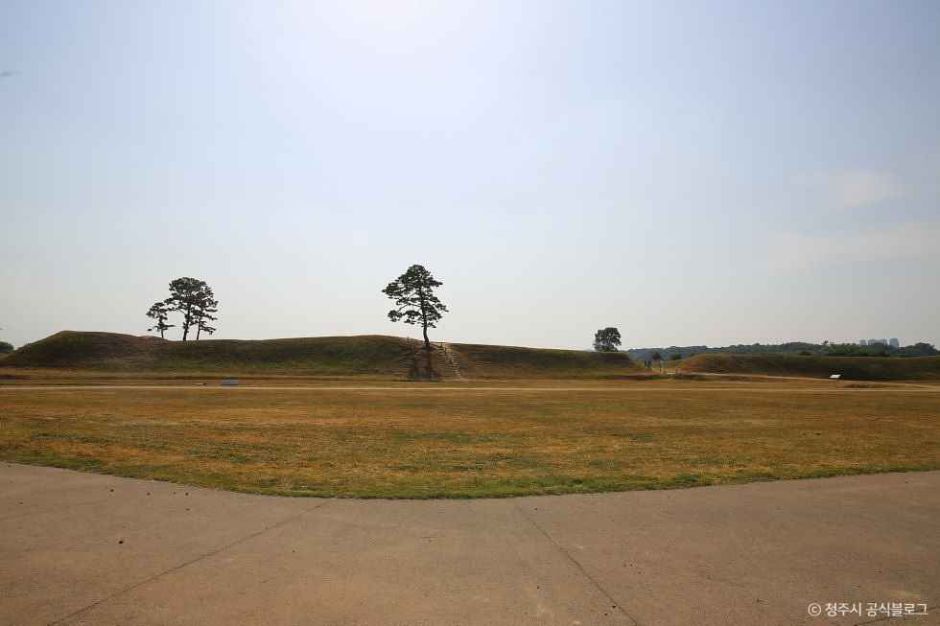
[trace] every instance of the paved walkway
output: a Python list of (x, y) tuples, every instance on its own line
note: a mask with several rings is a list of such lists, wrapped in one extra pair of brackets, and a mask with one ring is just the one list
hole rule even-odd
[(940, 472), (895, 474), (649, 492), (491, 500), (391, 501), (296, 499), (245, 495), (45, 468), (0, 464), (0, 624), (608, 624), (681, 625), (852, 624), (873, 621), (871, 617), (813, 618), (806, 612), (809, 602), (905, 602), (929, 604), (928, 617), (899, 619), (900, 624), (940, 624)]

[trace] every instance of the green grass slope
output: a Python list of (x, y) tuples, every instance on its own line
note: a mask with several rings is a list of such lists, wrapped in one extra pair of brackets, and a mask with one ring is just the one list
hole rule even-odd
[(469, 378), (493, 378), (532, 377), (573, 378), (584, 377), (615, 376), (634, 373), (640, 370), (624, 352), (608, 353), (555, 349), (538, 349), (522, 347), (470, 344), (448, 344), (464, 375)]
[(940, 357), (843, 357), (776, 355), (742, 355), (714, 353), (697, 355), (682, 362), (681, 372), (689, 372), (810, 377), (825, 378), (833, 374), (841, 374), (844, 379), (859, 380), (927, 380), (940, 379)]
[[(404, 378), (408, 377), (419, 343), (409, 339), (378, 335), (257, 340), (206, 340), (182, 342), (112, 333), (64, 331), (24, 346), (0, 361), (0, 367), (47, 368), (131, 373), (155, 372), (346, 376), (363, 374)], [(625, 353), (603, 354), (579, 351), (459, 344), (448, 344), (460, 371), (465, 378), (588, 377), (623, 375), (637, 370)], [(434, 352), (435, 369), (446, 379), (456, 378), (454, 370), (439, 352)]]
[(279, 374), (338, 375), (364, 374), (395, 375), (406, 371), (411, 349), (407, 340), (382, 336), (334, 337), (259, 340), (206, 340), (183, 342), (111, 333), (63, 331), (22, 347), (0, 362), (1, 367), (57, 368), (128, 372), (234, 372)]

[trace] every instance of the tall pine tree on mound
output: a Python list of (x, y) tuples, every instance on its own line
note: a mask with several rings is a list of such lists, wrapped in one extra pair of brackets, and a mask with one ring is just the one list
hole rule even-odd
[(392, 322), (402, 321), (407, 324), (418, 325), (422, 328), (427, 367), (426, 377), (431, 378), (433, 374), (431, 353), (432, 349), (428, 334), (428, 328), (436, 328), (436, 324), (448, 310), (433, 291), (443, 285), (424, 266), (416, 264), (409, 267), (407, 271), (386, 286), (382, 292), (394, 301), (395, 307), (387, 313)]

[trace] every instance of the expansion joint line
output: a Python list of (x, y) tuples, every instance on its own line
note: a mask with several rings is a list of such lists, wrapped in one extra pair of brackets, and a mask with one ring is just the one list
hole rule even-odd
[(638, 621), (624, 609), (620, 602), (613, 597), (610, 592), (601, 585), (583, 566), (580, 562), (576, 559), (561, 545), (532, 517), (521, 507), (517, 503), (513, 503), (516, 510), (552, 544), (610, 603), (618, 611), (635, 626), (640, 626)]
[(49, 622), (49, 626), (55, 626), (89, 611), (124, 594), (128, 593), (164, 576), (174, 573), (200, 561), (214, 556), (231, 548), (255, 538), (269, 531), (276, 529), (292, 522), (304, 515), (325, 506), (329, 501), (325, 500), (312, 507), (303, 510), (295, 514), (215, 549), (209, 551), (119, 590), (86, 606), (53, 621)]

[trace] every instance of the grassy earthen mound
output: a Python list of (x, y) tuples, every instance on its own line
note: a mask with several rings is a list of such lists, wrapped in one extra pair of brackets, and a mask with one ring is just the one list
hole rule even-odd
[[(39, 341), (25, 345), (0, 361), (2, 368), (51, 368), (105, 372), (211, 373), (334, 376), (370, 375), (407, 378), (416, 360), (423, 362), (420, 342), (405, 338), (377, 335), (254, 340), (205, 340), (184, 342), (112, 333), (63, 331)], [(584, 351), (467, 344), (448, 344), (448, 359), (435, 343), (432, 363), (443, 379), (468, 378), (557, 378), (607, 377), (635, 373), (638, 369), (625, 353), (602, 354)]]

